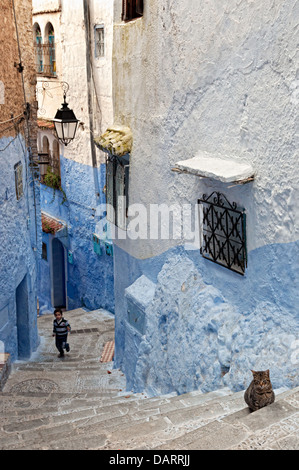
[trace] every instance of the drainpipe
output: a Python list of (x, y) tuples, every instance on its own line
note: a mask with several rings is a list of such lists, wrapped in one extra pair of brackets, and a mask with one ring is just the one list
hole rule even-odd
[(87, 86), (88, 102), (89, 124), (90, 140), (92, 161), (94, 180), (96, 200), (98, 203), (100, 197), (99, 182), (97, 162), (96, 155), (96, 147), (94, 141), (94, 131), (93, 118), (94, 112), (93, 108), (92, 91), (92, 66), (91, 59), (92, 61), (91, 42), (90, 15), (89, 0), (83, 0), (84, 23), (85, 29), (86, 53), (86, 64)]

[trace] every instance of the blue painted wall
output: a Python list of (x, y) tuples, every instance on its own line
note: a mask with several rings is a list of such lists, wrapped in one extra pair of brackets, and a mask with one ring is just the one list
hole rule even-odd
[[(241, 276), (204, 259), (197, 250), (187, 251), (182, 247), (173, 248), (159, 256), (144, 260), (137, 260), (115, 246), (116, 346), (115, 367), (120, 367), (126, 374), (128, 388), (153, 395), (175, 391), (181, 393), (200, 388), (204, 393), (226, 385), (235, 391), (243, 389), (252, 381), (250, 369), (261, 370), (269, 369), (274, 388), (299, 386), (298, 370), (299, 362), (299, 312), (298, 308), (299, 242), (294, 243), (269, 245), (251, 251), (248, 256), (248, 266), (245, 276)], [(142, 333), (138, 328), (138, 318), (140, 307), (145, 317), (145, 328)], [(143, 299), (145, 290), (150, 293), (147, 301)], [(135, 318), (132, 314), (132, 301), (135, 302)]]
[[(39, 341), (37, 326), (37, 292), (38, 262), (41, 252), (39, 190), (33, 181), (26, 165), (24, 150), (26, 146), (23, 138), (20, 134), (5, 150), (1, 152), (0, 167), (0, 267), (0, 341), (4, 342), (5, 352), (10, 354), (13, 361), (19, 358), (19, 353), (23, 356), (29, 356), (37, 348)], [(23, 183), (24, 195), (17, 201), (15, 186), (14, 165), (21, 160), (23, 167)], [(4, 149), (12, 140), (12, 138), (1, 138), (0, 143), (0, 149)], [(37, 217), (37, 226), (36, 224), (35, 213)]]
[[(67, 226), (68, 239), (61, 239), (66, 248), (66, 255), (68, 251), (72, 253), (72, 263), (67, 263), (67, 309), (75, 309), (83, 306), (91, 310), (102, 307), (114, 313), (114, 287), (113, 258), (108, 256), (104, 253), (100, 256), (94, 252), (92, 237), (97, 223), (96, 210), (98, 204), (94, 184), (94, 169), (90, 166), (77, 163), (61, 156), (60, 160), (61, 168), (61, 183), (67, 197), (66, 203), (62, 203), (64, 197), (60, 191), (55, 191), (55, 198), (53, 189), (41, 184), (41, 207), (43, 211), (65, 222)], [(53, 309), (51, 302), (51, 287), (50, 268), (51, 246), (52, 235), (43, 234), (43, 241), (48, 245), (48, 262), (41, 260), (40, 290), (39, 295), (42, 312)], [(105, 198), (102, 188), (105, 184), (105, 164), (97, 170), (100, 185), (99, 202), (104, 202)]]

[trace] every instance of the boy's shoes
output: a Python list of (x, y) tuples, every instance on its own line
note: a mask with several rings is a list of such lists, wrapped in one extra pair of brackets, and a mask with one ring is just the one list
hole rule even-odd
[(59, 358), (64, 357), (64, 353), (63, 352), (58, 355)]
[(68, 353), (70, 351), (70, 347), (68, 343), (67, 342), (65, 348)]

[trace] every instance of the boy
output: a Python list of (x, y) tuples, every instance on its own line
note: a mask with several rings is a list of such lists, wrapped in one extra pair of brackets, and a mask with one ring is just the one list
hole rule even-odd
[(56, 336), (56, 346), (59, 352), (60, 353), (58, 357), (64, 357), (64, 353), (63, 349), (66, 349), (67, 352), (71, 351), (70, 350), (69, 344), (67, 342), (67, 338), (68, 332), (71, 332), (71, 328), (67, 320), (64, 319), (62, 315), (62, 310), (58, 308), (56, 308), (54, 312), (55, 319), (53, 322), (53, 336)]

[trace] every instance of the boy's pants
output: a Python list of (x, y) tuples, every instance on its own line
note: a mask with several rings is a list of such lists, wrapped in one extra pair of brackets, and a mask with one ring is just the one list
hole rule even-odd
[(62, 335), (60, 336), (56, 335), (56, 346), (58, 350), (61, 354), (65, 354), (64, 353), (63, 349), (65, 349), (67, 344), (67, 336), (69, 335), (65, 334), (67, 335)]

